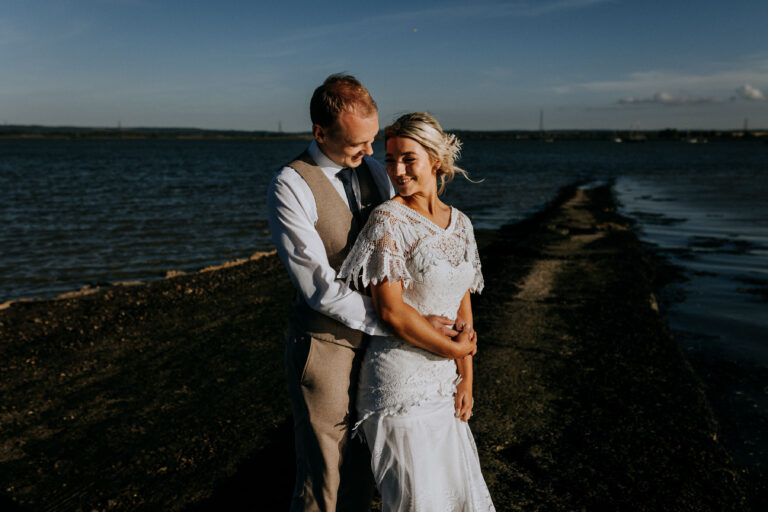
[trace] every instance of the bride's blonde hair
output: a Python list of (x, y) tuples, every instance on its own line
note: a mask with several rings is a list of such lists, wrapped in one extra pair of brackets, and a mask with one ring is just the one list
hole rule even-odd
[(461, 142), (455, 135), (445, 133), (437, 120), (427, 112), (415, 112), (400, 116), (395, 122), (384, 129), (385, 141), (393, 137), (402, 137), (409, 138), (419, 143), (433, 160), (440, 163), (437, 173), (437, 177), (439, 181), (438, 194), (442, 194), (447, 183), (451, 182), (456, 174), (460, 174), (469, 180), (468, 173), (456, 165), (455, 161), (460, 158)]

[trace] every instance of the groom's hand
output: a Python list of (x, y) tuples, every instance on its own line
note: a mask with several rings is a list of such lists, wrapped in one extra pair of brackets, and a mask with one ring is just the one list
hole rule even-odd
[(459, 331), (455, 330), (453, 327), (456, 321), (443, 316), (433, 315), (426, 315), (425, 317), (428, 322), (441, 334), (448, 337), (452, 338), (458, 335)]

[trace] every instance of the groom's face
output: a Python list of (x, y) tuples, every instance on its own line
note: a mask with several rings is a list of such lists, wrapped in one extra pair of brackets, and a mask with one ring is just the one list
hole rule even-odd
[(328, 128), (324, 128), (318, 125), (313, 125), (313, 133), (320, 149), (326, 156), (340, 166), (354, 168), (361, 164), (364, 156), (373, 154), (372, 143), (379, 130), (378, 117), (377, 113), (364, 117), (360, 116), (353, 112), (342, 112), (332, 126)]

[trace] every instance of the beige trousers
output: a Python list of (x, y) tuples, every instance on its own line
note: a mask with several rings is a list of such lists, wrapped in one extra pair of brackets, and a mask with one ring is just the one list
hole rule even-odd
[(288, 335), (286, 351), (286, 367), (288, 391), (293, 411), (296, 455), (296, 479), (290, 511), (341, 511), (360, 512), (369, 510), (374, 486), (367, 445), (359, 439), (350, 439), (351, 411), (354, 407), (358, 373), (364, 349), (355, 349), (314, 338), (291, 328)]

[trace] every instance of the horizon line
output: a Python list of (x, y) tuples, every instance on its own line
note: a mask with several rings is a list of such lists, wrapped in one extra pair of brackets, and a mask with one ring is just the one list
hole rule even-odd
[[(24, 124), (2, 123), (0, 127), (0, 131), (25, 129), (66, 130), (95, 130), (115, 132), (136, 130), (147, 131), (155, 130), (164, 131), (228, 132), (234, 132), (246, 134), (303, 135), (311, 134), (312, 130), (296, 131), (280, 131), (264, 129), (216, 128), (210, 128), (175, 126), (108, 126), (65, 124)], [(759, 127), (745, 128), (681, 128), (669, 126), (664, 128), (649, 129), (629, 128), (553, 128), (543, 130), (539, 128), (474, 129), (455, 128), (445, 129), (446, 132), (504, 133), (513, 132), (548, 133), (563, 132), (621, 132), (648, 133), (668, 131), (699, 132), (761, 132), (768, 131), (768, 128)], [(384, 130), (380, 128), (379, 133)]]

